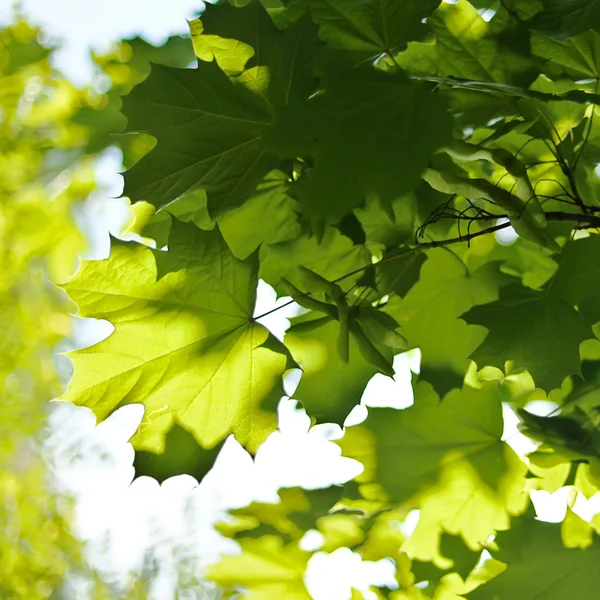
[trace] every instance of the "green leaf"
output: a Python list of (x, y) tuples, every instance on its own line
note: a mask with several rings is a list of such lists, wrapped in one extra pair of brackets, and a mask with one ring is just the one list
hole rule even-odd
[(579, 344), (585, 340), (594, 337), (592, 330), (579, 313), (564, 301), (545, 291), (531, 290), (518, 285), (513, 285), (502, 290), (498, 301), (471, 309), (463, 317), (469, 324), (482, 325), (488, 329), (488, 333), (482, 344), (470, 355), (479, 368), (492, 365), (504, 371), (506, 361), (515, 361), (515, 367), (524, 367), (529, 371), (537, 386), (549, 391), (560, 386), (567, 375), (580, 374)]
[(461, 387), (468, 364), (467, 359), (483, 338), (483, 333), (465, 323), (458, 317), (474, 305), (494, 301), (498, 296), (498, 285), (502, 281), (496, 265), (492, 262), (471, 272), (460, 258), (443, 249), (435, 249), (427, 253), (428, 259), (421, 268), (419, 281), (414, 285), (403, 299), (393, 298), (385, 308), (402, 326), (402, 334), (407, 338), (409, 347), (421, 348), (421, 376), (432, 383), (438, 392), (444, 394), (454, 387)]
[(12, 75), (24, 67), (44, 60), (49, 57), (53, 49), (45, 46), (38, 42), (37, 36), (33, 36), (28, 40), (26, 35), (21, 39), (12, 39), (11, 35), (5, 42), (3, 39), (3, 57), (5, 61), (3, 65), (3, 72), (7, 75)]
[(600, 405), (600, 362), (596, 361), (583, 361), (581, 365), (582, 374), (582, 378), (573, 378), (572, 386), (561, 401), (561, 411), (566, 414), (570, 414), (574, 410), (581, 409), (588, 413), (594, 413)]
[[(342, 235), (336, 228), (327, 226), (320, 241), (316, 236), (311, 236), (305, 233), (292, 240), (263, 247), (261, 254), (260, 277), (284, 295), (288, 293), (279, 286), (283, 276), (297, 287), (304, 287), (297, 269), (301, 265), (309, 268), (329, 281), (333, 281), (355, 270), (370, 264), (372, 256), (364, 246), (353, 245), (350, 239)], [(348, 290), (360, 277), (363, 273), (359, 272), (352, 277), (348, 277), (339, 283), (342, 290)]]
[(515, 13), (519, 19), (526, 20), (530, 19), (536, 14), (543, 9), (542, 0), (506, 0), (504, 6)]
[(168, 252), (155, 252), (134, 244), (114, 245), (109, 260), (85, 262), (64, 287), (79, 309), (78, 316), (109, 320), (116, 329), (107, 339), (92, 347), (71, 353), (76, 375), (63, 399), (91, 408), (99, 419), (103, 419), (121, 404), (141, 402), (147, 410), (133, 442), (137, 449), (161, 451), (164, 435), (176, 418), (206, 448), (212, 448), (231, 433), (250, 450), (254, 450), (275, 427), (275, 416), (259, 408), (262, 402), (272, 403), (282, 394), (281, 377), (288, 363), (284, 348), (263, 327), (252, 321), (257, 283), (257, 261), (255, 255), (242, 262), (230, 253), (218, 231), (200, 231), (194, 225), (173, 221)]
[(550, 60), (552, 64), (563, 68), (568, 76), (574, 79), (589, 78), (600, 79), (600, 37), (595, 31), (590, 31), (567, 40), (558, 39), (544, 35), (537, 34), (532, 37), (532, 51), (540, 57)]
[[(439, 483), (423, 492), (420, 502), (421, 515), (416, 529), (406, 545), (405, 550), (417, 559), (439, 561), (443, 553), (441, 543), (445, 532), (459, 536), (472, 551), (479, 551), (496, 531), (510, 528), (512, 516), (523, 512), (529, 502), (526, 486), (527, 467), (508, 445), (498, 442), (486, 450), (482, 449), (464, 457), (452, 455), (440, 468)], [(482, 470), (488, 468), (496, 475), (496, 479), (488, 479)]]
[(192, 30), (195, 52), (201, 60), (210, 61), (214, 59), (225, 72), (231, 74), (259, 67), (265, 67), (268, 84), (267, 95), (271, 106), (278, 107), (303, 100), (314, 91), (316, 82), (313, 63), (314, 55), (319, 46), (316, 27), (307, 15), (299, 19), (292, 27), (279, 29), (260, 2), (253, 2), (242, 8), (223, 3), (215, 6), (210, 5), (196, 24), (196, 31)]
[(479, 553), (473, 552), (459, 537), (444, 533), (441, 538), (440, 547), (441, 552), (444, 556), (453, 560), (453, 570), (457, 572), (465, 580), (468, 575), (479, 561), (480, 557)]
[(199, 484), (212, 467), (221, 448), (222, 443), (209, 450), (204, 449), (199, 445), (192, 433), (175, 422), (165, 437), (165, 447), (163, 452), (159, 454), (140, 450), (136, 451), (134, 460), (135, 478), (143, 476), (154, 477), (160, 484), (167, 479), (178, 475), (187, 474), (195, 478)]
[(382, 205), (381, 201), (375, 196), (368, 196), (366, 207), (355, 209), (354, 213), (359, 221), (366, 236), (366, 243), (380, 244), (386, 247), (400, 245), (407, 242), (412, 242), (414, 238), (414, 230), (417, 209), (415, 195), (411, 193), (392, 201), (391, 206)]
[(267, 173), (278, 166), (276, 158), (264, 147), (261, 138), (272, 123), (279, 108), (305, 97), (314, 90), (312, 59), (316, 42), (316, 29), (307, 17), (291, 28), (281, 31), (274, 25), (265, 9), (257, 2), (243, 8), (235, 8), (226, 4), (210, 6), (202, 20), (202, 28), (218, 27), (226, 35), (235, 35), (246, 43), (197, 32), (194, 44), (204, 44), (201, 56), (204, 60), (212, 60), (237, 72), (249, 67), (231, 80), (215, 63), (200, 61), (196, 69), (174, 69), (155, 66), (150, 77), (125, 98), (123, 110), (129, 121), (129, 130), (149, 133), (158, 139), (157, 148), (126, 173), (124, 193), (134, 200), (146, 200), (158, 207), (165, 206), (189, 190), (200, 188), (207, 190), (211, 213), (239, 206)]
[(576, 418), (560, 416), (544, 417), (533, 414), (523, 409), (518, 409), (518, 414), (523, 422), (519, 427), (521, 431), (530, 437), (558, 449), (567, 449), (583, 455), (591, 455), (595, 454), (592, 442), (592, 433)]
[(404, 297), (419, 279), (421, 268), (428, 257), (423, 253), (410, 249), (404, 249), (400, 248), (384, 252), (382, 259), (382, 264), (377, 266), (377, 284), (379, 291), (383, 294), (396, 293), (400, 298)]
[(299, 549), (296, 544), (284, 546), (282, 540), (275, 536), (264, 536), (258, 539), (245, 539), (240, 541), (242, 553), (236, 556), (225, 557), (222, 561), (208, 568), (207, 577), (222, 588), (232, 590), (242, 587), (248, 590), (243, 596), (251, 600), (276, 600), (282, 598), (293, 600), (312, 600), (303, 583), (305, 567), (310, 554)]
[(600, 236), (592, 234), (588, 237), (569, 242), (564, 248), (560, 260), (560, 265), (551, 288), (552, 293), (563, 298), (578, 309), (581, 314), (592, 324), (600, 321), (600, 281), (598, 277), (600, 270)]
[[(270, 103), (276, 108), (304, 100), (315, 90), (316, 79), (314, 71), (314, 57), (321, 45), (318, 40), (316, 27), (307, 15), (295, 22), (293, 27), (281, 29), (276, 26), (268, 12), (257, 1), (242, 9), (225, 4), (210, 6), (202, 18), (207, 33), (214, 31), (221, 37), (232, 38), (239, 48), (239, 41), (253, 49), (253, 56), (242, 67), (248, 69), (256, 67), (267, 67), (269, 85), (266, 93)], [(219, 54), (215, 52), (215, 58), (219, 63)]]
[(345, 363), (338, 355), (337, 346), (338, 323), (327, 317), (315, 316), (311, 314), (293, 319), (291, 328), (286, 332), (285, 343), (295, 360), (304, 371), (293, 397), (300, 401), (309, 415), (321, 422), (333, 422), (341, 425), (353, 407), (359, 403), (363, 392), (368, 382), (378, 370), (365, 360), (353, 336), (350, 337), (349, 361)]
[(530, 26), (558, 38), (565, 39), (576, 35), (589, 29), (600, 29), (600, 2), (596, 0), (542, 0), (544, 8), (530, 21)]
[(338, 486), (333, 486), (325, 489), (309, 490), (303, 490), (299, 488), (281, 488), (278, 493), (280, 500), (277, 504), (254, 502), (246, 507), (229, 511), (232, 516), (238, 521), (232, 525), (228, 523), (220, 525), (219, 529), (226, 534), (232, 531), (236, 538), (259, 537), (265, 535), (265, 531), (269, 528), (288, 541), (299, 541), (307, 530), (317, 528), (317, 523), (322, 517), (326, 517), (337, 502), (341, 499), (343, 488)]
[(446, 77), (451, 76), (471, 80), (493, 81), (509, 83), (517, 83), (520, 77), (531, 68), (530, 60), (519, 53), (518, 49), (494, 36), (491, 29), (492, 25), (485, 22), (473, 5), (466, 0), (459, 0), (455, 3), (443, 2), (428, 21), (434, 30), (436, 39), (435, 44), (411, 43), (406, 51), (398, 55), (396, 60), (401, 67), (411, 73), (442, 76)]
[(288, 194), (288, 180), (286, 175), (279, 171), (273, 171), (259, 185), (255, 193), (242, 206), (222, 214), (218, 220), (220, 230), (229, 247), (234, 255), (242, 260), (246, 258), (262, 244), (274, 244), (296, 238), (301, 231), (297, 213), (298, 209), (297, 204)]
[[(362, 204), (370, 192), (378, 195), (382, 202), (390, 202), (409, 191), (418, 183), (421, 172), (427, 165), (432, 153), (450, 139), (450, 119), (444, 109), (444, 101), (437, 95), (407, 81), (404, 75), (363, 68), (339, 74), (325, 76), (322, 81), (323, 92), (302, 105), (292, 106), (282, 114), (269, 139), (272, 150), (287, 158), (306, 157), (315, 165), (308, 168), (295, 186), (295, 192), (304, 210), (310, 214), (340, 218), (354, 208)], [(399, 142), (403, 139), (412, 139), (410, 147)]]
[(157, 212), (153, 206), (146, 202), (137, 202), (130, 207), (133, 214), (133, 219), (121, 233), (126, 234), (133, 233), (145, 238), (149, 238), (155, 241), (158, 248), (162, 248), (168, 244), (168, 238), (172, 223), (172, 216), (183, 222), (191, 222), (201, 229), (211, 229), (215, 228), (215, 223), (208, 213), (206, 193), (202, 190), (196, 190), (186, 194), (163, 210)]
[(442, 403), (429, 384), (420, 381), (415, 390), (415, 402), (413, 406), (403, 410), (383, 408), (370, 409), (364, 427), (372, 434), (377, 452), (376, 467), (376, 479), (388, 493), (392, 502), (403, 502), (437, 482), (439, 471), (453, 462), (465, 460), (474, 467), (482, 485), (495, 490), (507, 467), (503, 444), (501, 440), (503, 430), (502, 409), (495, 387), (491, 385), (481, 390), (466, 387), (461, 390), (454, 390), (444, 397)]
[(356, 55), (355, 61), (360, 62), (375, 58), (383, 54), (392, 55), (403, 49), (408, 41), (423, 38), (427, 31), (423, 21), (440, 5), (440, 0), (407, 0), (400, 2), (393, 0), (367, 0), (355, 3), (344, 0), (306, 0), (312, 17), (319, 26), (320, 37), (327, 42), (329, 48), (349, 52)]
[(276, 165), (274, 158), (264, 151), (259, 138), (272, 121), (271, 109), (263, 98), (240, 83), (234, 83), (214, 64), (202, 64), (196, 69), (178, 69), (154, 65), (150, 76), (123, 99), (123, 111), (129, 122), (128, 130), (149, 133), (157, 139), (157, 147), (126, 172), (124, 194), (134, 201), (145, 200), (160, 208), (196, 188), (205, 188), (209, 197), (209, 206), (222, 209), (240, 204), (266, 173)]
[(524, 517), (509, 531), (500, 533), (495, 540), (501, 550), (492, 553), (494, 557), (507, 564), (507, 570), (467, 595), (469, 600), (509, 599), (532, 600), (542, 597), (546, 600), (562, 600), (567, 597), (573, 600), (593, 600), (596, 596), (599, 577), (598, 566), (600, 555), (600, 546), (595, 535), (593, 545), (586, 550), (565, 548), (561, 540), (561, 528), (559, 524), (543, 522)]

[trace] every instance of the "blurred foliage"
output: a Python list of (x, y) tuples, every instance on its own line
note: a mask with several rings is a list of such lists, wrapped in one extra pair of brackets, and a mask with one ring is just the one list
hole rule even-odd
[(77, 252), (84, 248), (84, 240), (73, 223), (73, 207), (82, 202), (94, 187), (92, 163), (81, 151), (86, 141), (85, 130), (69, 121), (77, 106), (90, 101), (88, 94), (55, 77), (48, 61), (50, 50), (38, 43), (38, 31), (21, 21), (0, 31), (0, 267), (2, 271), (0, 282), (0, 465), (0, 565), (0, 596), (6, 598), (47, 599), (61, 583), (67, 571), (81, 565), (80, 549), (65, 520), (67, 516), (49, 486), (48, 474), (39, 452), (40, 441), (37, 435), (44, 421), (48, 403), (62, 388), (55, 369), (54, 347), (71, 330), (65, 299), (45, 278), (58, 280), (68, 275), (75, 266)]
[(149, 72), (149, 58), (183, 66), (193, 57), (190, 42), (175, 37), (158, 49), (139, 39), (120, 42), (110, 54), (94, 57), (97, 65), (105, 71), (106, 92), (93, 85), (81, 90), (75, 87), (50, 65), (54, 48), (40, 43), (40, 32), (18, 16), (12, 24), (0, 30), (0, 270), (0, 463), (0, 598), (36, 600), (69, 597), (65, 583), (72, 576), (84, 577), (91, 598), (146, 598), (149, 581), (133, 577), (129, 591), (105, 582), (85, 562), (81, 544), (70, 529), (70, 501), (54, 490), (51, 475), (42, 455), (44, 426), (50, 400), (60, 395), (63, 387), (55, 357), (56, 345), (71, 334), (70, 301), (53, 283), (64, 281), (73, 271), (87, 243), (75, 223), (75, 216), (95, 188), (94, 165), (96, 154), (115, 142), (112, 136), (123, 128), (124, 121), (118, 111), (118, 94), (144, 78)]

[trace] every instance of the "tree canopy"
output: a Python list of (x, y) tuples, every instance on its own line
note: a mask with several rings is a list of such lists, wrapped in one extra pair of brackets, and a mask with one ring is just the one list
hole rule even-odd
[[(124, 191), (134, 216), (127, 239), (113, 239), (108, 259), (82, 261), (76, 273), (62, 284), (80, 317), (108, 320), (115, 331), (99, 344), (69, 353), (75, 372), (62, 400), (90, 408), (101, 421), (125, 404), (142, 403), (145, 417), (132, 440), (138, 472), (158, 479), (189, 472), (201, 482), (223, 442), (231, 434), (253, 455), (277, 426), (276, 409), (291, 369), (303, 371), (294, 394), (314, 423), (344, 423), (374, 375), (394, 376), (394, 357), (419, 348), (421, 369), (413, 376), (414, 404), (404, 409), (370, 408), (363, 423), (346, 427), (339, 444), (342, 455), (361, 461), (365, 469), (353, 482), (323, 490), (281, 489), (279, 505), (254, 504), (235, 512), (221, 530), (241, 543), (241, 554), (225, 558), (206, 573), (229, 597), (310, 599), (304, 570), (315, 555), (301, 542), (309, 529), (322, 533), (321, 553), (350, 548), (366, 561), (393, 559), (398, 589), (374, 588), (375, 597), (405, 600), (572, 598), (590, 600), (597, 598), (598, 521), (584, 522), (570, 507), (562, 524), (535, 521), (529, 492), (571, 486), (588, 498), (600, 491), (600, 234), (600, 89), (600, 10), (595, 0), (261, 0), (229, 0), (210, 5), (190, 26), (191, 42), (180, 41), (159, 55), (144, 54), (135, 76), (117, 81), (101, 106), (86, 106), (75, 116), (93, 132), (89, 148), (118, 144), (125, 156)], [(282, 341), (262, 323), (276, 308), (256, 306), (260, 279), (299, 307)], [(504, 437), (504, 408), (517, 412), (521, 430), (540, 444), (532, 455), (518, 456)], [(543, 417), (526, 409), (533, 400), (549, 400), (555, 409)], [(420, 520), (412, 533), (402, 525), (415, 508)], [(119, 58), (101, 59), (107, 73)]]

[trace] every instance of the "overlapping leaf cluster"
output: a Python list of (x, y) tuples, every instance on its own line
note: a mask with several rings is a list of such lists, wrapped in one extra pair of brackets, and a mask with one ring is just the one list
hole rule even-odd
[[(525, 514), (515, 529), (496, 537), (497, 557), (476, 568), (482, 548), (528, 507), (528, 490), (573, 484), (587, 496), (598, 489), (598, 415), (600, 199), (598, 123), (600, 46), (596, 1), (541, 1), (291, 0), (282, 3), (252, 1), (212, 5), (190, 26), (197, 67), (152, 66), (151, 75), (122, 100), (129, 132), (156, 145), (125, 173), (125, 192), (133, 204), (142, 243), (115, 243), (107, 261), (85, 262), (65, 288), (83, 316), (109, 320), (116, 329), (104, 342), (72, 354), (76, 374), (64, 399), (91, 407), (101, 419), (125, 403), (141, 402), (147, 409), (134, 441), (137, 450), (169, 453), (177, 445), (163, 442), (173, 426), (191, 433), (206, 452), (231, 434), (253, 452), (276, 426), (274, 411), (286, 371), (298, 366), (304, 370), (295, 396), (315, 420), (342, 423), (375, 373), (393, 376), (393, 356), (412, 348), (422, 350), (413, 406), (404, 410), (371, 409), (365, 423), (347, 430), (341, 448), (366, 466), (360, 478), (300, 526), (292, 513), (311, 511), (312, 500), (285, 494), (279, 509), (251, 506), (242, 518), (255, 524), (237, 531), (245, 553), (216, 566), (211, 576), (227, 588), (244, 587), (251, 598), (307, 598), (301, 578), (310, 555), (298, 546), (302, 531), (316, 527), (324, 535), (326, 551), (349, 545), (366, 559), (394, 558), (399, 588), (389, 598), (561, 597), (596, 598), (595, 575), (579, 578), (579, 564), (593, 563), (594, 552), (592, 527), (571, 514), (561, 526), (541, 525)], [(522, 410), (523, 428), (545, 444), (525, 462), (503, 440), (502, 402), (518, 407), (548, 397), (563, 408), (561, 417), (536, 418)], [(260, 323), (255, 291), (260, 278), (305, 308), (281, 342)], [(392, 533), (390, 522), (401, 522), (412, 507), (420, 509), (419, 525), (409, 537)], [(515, 237), (509, 244), (498, 235), (511, 226)]]

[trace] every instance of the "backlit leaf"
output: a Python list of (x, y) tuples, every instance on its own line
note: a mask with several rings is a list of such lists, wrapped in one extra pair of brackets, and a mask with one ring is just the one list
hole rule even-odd
[(169, 252), (155, 252), (137, 245), (114, 245), (110, 259), (102, 261), (85, 261), (78, 272), (64, 287), (79, 307), (79, 316), (108, 319), (116, 329), (107, 339), (92, 347), (72, 353), (76, 374), (63, 399), (92, 408), (98, 418), (102, 419), (123, 403), (142, 402), (146, 410), (143, 421), (133, 441), (138, 449), (161, 450), (164, 436), (175, 418), (193, 434), (203, 447), (212, 448), (231, 432), (253, 451), (275, 426), (275, 417), (259, 408), (262, 401), (281, 394), (281, 379), (287, 360), (267, 330), (252, 321), (256, 290), (256, 255), (242, 262), (231, 255), (218, 231), (201, 231), (193, 225), (174, 221)]
[(219, 563), (210, 567), (207, 576), (222, 588), (231, 589), (242, 587), (248, 590), (243, 596), (251, 600), (276, 600), (282, 598), (293, 600), (310, 600), (310, 596), (304, 587), (303, 576), (309, 554), (301, 550), (294, 544), (284, 546), (280, 538), (273, 536), (265, 536), (258, 539), (245, 539), (240, 542), (242, 553), (237, 556), (226, 557)]
[(483, 486), (495, 489), (506, 469), (504, 446), (501, 440), (503, 426), (501, 406), (493, 386), (480, 390), (472, 389), (454, 390), (441, 401), (430, 385), (422, 381), (416, 389), (414, 406), (401, 410), (382, 408), (371, 409), (363, 426), (372, 433), (376, 448), (376, 479), (390, 495), (393, 501), (406, 500), (436, 482), (440, 471), (457, 461), (466, 460), (475, 470)]

